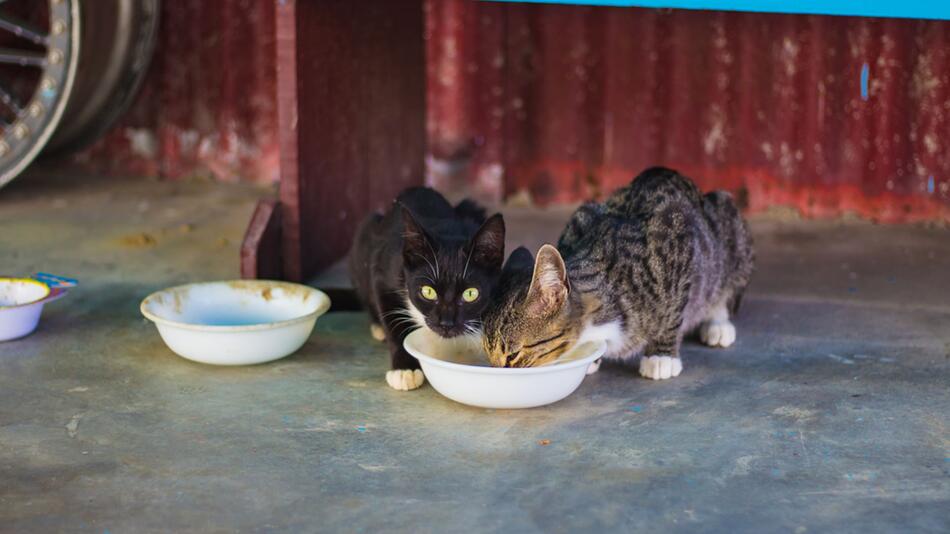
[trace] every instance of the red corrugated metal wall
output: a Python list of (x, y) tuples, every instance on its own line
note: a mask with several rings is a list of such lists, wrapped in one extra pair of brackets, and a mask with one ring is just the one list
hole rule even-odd
[[(742, 193), (753, 210), (786, 203), (816, 217), (852, 211), (884, 221), (950, 218), (950, 22), (492, 3), (469, 0), (427, 0), (429, 181), (448, 189), (462, 184), (474, 196), (495, 200), (526, 189), (540, 203), (573, 201), (601, 194), (625, 182), (644, 166), (671, 165), (696, 178), (703, 187), (726, 187)], [(141, 95), (117, 128), (78, 158), (94, 171), (182, 177), (204, 175), (226, 180), (276, 181), (278, 168), (275, 101), (274, 0), (211, 0), (204, 2), (164, 2), (158, 49)], [(869, 75), (866, 99), (862, 97), (861, 71), (866, 63)]]
[[(428, 112), (430, 182), (446, 186), (459, 179), (480, 196), (496, 197), (526, 190), (540, 203), (574, 201), (598, 195), (624, 183), (644, 167), (660, 164), (674, 167), (694, 177), (703, 188), (722, 187), (739, 192), (753, 210), (786, 203), (813, 217), (855, 212), (884, 222), (950, 218), (950, 22), (643, 9), (498, 4), (463, 0), (430, 0), (427, 5), (429, 69)], [(869, 73), (866, 94), (862, 94), (861, 70)]]
[(162, 1), (161, 24), (155, 55), (141, 92), (130, 110), (110, 133), (76, 158), (92, 171), (178, 178), (201, 176), (224, 180), (276, 181), (278, 177), (274, 0)]

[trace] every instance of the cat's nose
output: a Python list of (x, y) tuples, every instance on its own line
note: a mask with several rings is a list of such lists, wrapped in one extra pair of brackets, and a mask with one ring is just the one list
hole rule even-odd
[(446, 328), (454, 326), (455, 322), (452, 318), (446, 318), (444, 317), (439, 319), (439, 325)]

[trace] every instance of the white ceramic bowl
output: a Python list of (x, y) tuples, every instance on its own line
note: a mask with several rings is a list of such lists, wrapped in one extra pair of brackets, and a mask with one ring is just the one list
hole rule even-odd
[(36, 280), (20, 278), (0, 278), (0, 341), (7, 341), (23, 337), (33, 332), (38, 324), (45, 300), (50, 296), (51, 290), (49, 286)]
[(281, 358), (298, 350), (308, 339), (318, 317), (329, 309), (330, 301), (326, 294), (308, 286), (286, 282), (255, 280), (240, 280), (191, 284), (175, 287), (153, 293), (144, 299), (140, 307), (144, 316), (155, 323), (162, 338), (171, 350), (183, 357), (198, 362), (219, 365), (241, 365), (263, 363)]
[(407, 336), (404, 342), (405, 349), (419, 360), (426, 378), (439, 393), (460, 403), (484, 408), (507, 409), (538, 407), (556, 402), (568, 396), (577, 389), (585, 377), (589, 365), (604, 354), (607, 345), (602, 341), (585, 343), (573, 348), (555, 363), (545, 366), (529, 368), (497, 368), (489, 365), (481, 347), (477, 342), (447, 340), (440, 338), (427, 329), (419, 329)]

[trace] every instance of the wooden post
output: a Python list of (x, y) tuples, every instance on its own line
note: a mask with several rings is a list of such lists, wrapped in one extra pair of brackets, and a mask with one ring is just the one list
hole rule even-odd
[[(280, 211), (282, 279), (305, 281), (346, 254), (357, 224), (372, 210), (384, 209), (401, 189), (424, 182), (425, 120), (425, 60), (423, 0), (275, 0), (277, 35), (277, 86), (280, 159)], [(257, 249), (258, 266), (262, 249)]]
[(262, 199), (257, 205), (251, 219), (242, 242), (240, 257), (241, 278), (246, 279), (281, 279), (283, 272), (281, 248), (282, 244), (281, 235), (281, 228), (280, 205), (275, 199)]

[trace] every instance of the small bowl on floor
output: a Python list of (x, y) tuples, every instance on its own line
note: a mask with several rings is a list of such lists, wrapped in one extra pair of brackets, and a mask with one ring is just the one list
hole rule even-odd
[(491, 367), (479, 343), (465, 340), (456, 341), (442, 339), (426, 329), (419, 329), (407, 336), (404, 342), (404, 349), (419, 360), (427, 381), (442, 395), (460, 403), (483, 408), (504, 409), (530, 408), (550, 404), (563, 399), (575, 391), (585, 378), (588, 367), (606, 352), (606, 344), (602, 341), (584, 343), (574, 347), (555, 362), (544, 366), (525, 368), (507, 368)]
[(318, 317), (329, 309), (330, 301), (326, 294), (308, 286), (285, 282), (257, 280), (239, 280), (190, 284), (167, 289), (153, 293), (142, 301), (140, 309), (144, 316), (155, 323), (162, 338), (171, 350), (184, 358), (203, 363), (218, 365), (244, 365), (268, 362), (284, 357), (298, 350), (308, 339)]
[(5, 278), (0, 278), (0, 341), (6, 341), (21, 338), (33, 332), (38, 325), (44, 304), (51, 296), (51, 288), (45, 283), (29, 278)]

